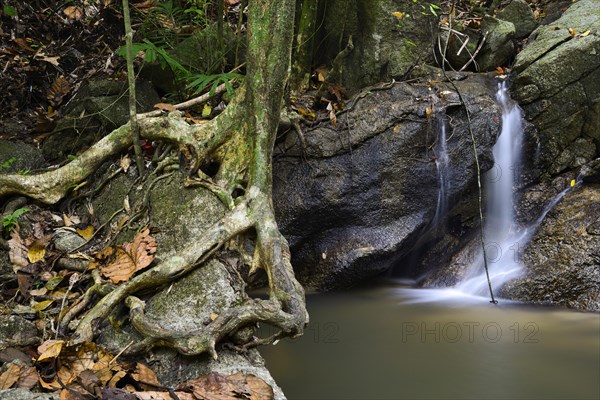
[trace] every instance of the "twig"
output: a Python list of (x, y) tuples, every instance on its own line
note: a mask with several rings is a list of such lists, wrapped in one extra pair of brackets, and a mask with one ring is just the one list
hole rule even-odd
[[(200, 96), (178, 104), (172, 106), (177, 110), (180, 110), (189, 108), (196, 105), (202, 104), (206, 102), (211, 98), (218, 95), (223, 93), (227, 90), (227, 86), (224, 84), (220, 84), (222, 85), (217, 86), (212, 94), (209, 92), (204, 94)], [(163, 111), (161, 110), (155, 110), (137, 115), (140, 117), (154, 117), (162, 115)]]

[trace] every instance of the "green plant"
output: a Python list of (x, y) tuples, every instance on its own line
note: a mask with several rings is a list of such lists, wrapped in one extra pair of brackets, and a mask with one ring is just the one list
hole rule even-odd
[(29, 208), (18, 208), (10, 214), (5, 216), (0, 220), (4, 229), (4, 234), (5, 238), (9, 238), (8, 237), (12, 231), (17, 225), (19, 217), (30, 210)]
[(0, 171), (6, 169), (10, 169), (12, 164), (17, 160), (14, 158), (10, 158), (10, 159), (5, 161), (1, 163), (0, 164)]
[[(134, 54), (142, 52), (144, 53), (144, 61), (150, 63), (158, 61), (163, 69), (168, 67), (175, 73), (189, 74), (189, 71), (185, 68), (162, 47), (157, 46), (148, 39), (144, 39), (142, 43), (133, 43), (132, 46)], [(125, 47), (123, 46), (117, 50), (117, 54), (122, 57), (125, 57)]]
[(188, 77), (187, 80), (189, 82), (186, 87), (188, 89), (193, 90), (194, 94), (199, 93), (212, 84), (210, 91), (211, 96), (219, 84), (224, 83), (227, 89), (227, 92), (231, 94), (233, 92), (233, 88), (230, 82), (231, 80), (242, 77), (242, 75), (235, 73), (229, 72), (231, 73), (224, 73), (211, 75), (197, 74), (193, 74)]

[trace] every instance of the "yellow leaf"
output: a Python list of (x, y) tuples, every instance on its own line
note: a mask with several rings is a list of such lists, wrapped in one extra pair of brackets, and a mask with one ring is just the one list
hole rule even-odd
[(218, 316), (219, 315), (215, 313), (211, 313), (210, 316), (211, 321), (214, 321)]
[(403, 19), (406, 13), (404, 12), (393, 12), (392, 15), (398, 19)]
[(588, 30), (584, 32), (579, 35), (581, 37), (585, 37), (589, 35), (590, 34), (590, 30)]
[(574, 187), (576, 183), (576, 181), (574, 178), (572, 181), (571, 179), (570, 186), (573, 187)]
[(47, 340), (39, 346), (37, 350), (41, 354), (38, 358), (38, 362), (50, 359), (56, 358), (60, 353), (64, 344), (64, 340)]
[(211, 105), (205, 104), (202, 111), (202, 117), (205, 118), (209, 117), (212, 111)]
[(34, 243), (28, 250), (27, 256), (30, 263), (35, 263), (44, 260), (45, 255), (46, 251), (45, 246), (41, 245), (42, 244)]
[(569, 28), (568, 30), (569, 34), (573, 37), (577, 35), (577, 31), (574, 29)]
[(429, 119), (430, 119), (433, 113), (433, 109), (429, 107), (427, 107), (425, 111), (426, 115), (426, 118)]
[(85, 229), (76, 229), (76, 232), (87, 241), (88, 241), (93, 237), (94, 233), (94, 229), (92, 225), (88, 225)]
[(31, 307), (37, 311), (42, 311), (49, 307), (53, 302), (53, 300), (46, 300), (35, 304)]

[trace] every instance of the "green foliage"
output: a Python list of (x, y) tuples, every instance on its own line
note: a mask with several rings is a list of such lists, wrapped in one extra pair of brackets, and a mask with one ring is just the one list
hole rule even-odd
[(1, 163), (0, 164), (0, 171), (5, 170), (7, 170), (11, 168), (11, 165), (17, 160), (14, 158), (10, 158), (10, 159)]
[(3, 10), (4, 15), (11, 17), (16, 17), (17, 15), (17, 11), (15, 7), (8, 5), (4, 5)]
[[(175, 73), (189, 74), (188, 70), (186, 69), (162, 47), (159, 47), (147, 39), (144, 39), (143, 43), (133, 43), (132, 46), (134, 54), (141, 52), (144, 52), (144, 61), (150, 63), (158, 61), (163, 69), (168, 67)], [(117, 54), (122, 57), (126, 57), (126, 51), (125, 46), (121, 46), (117, 51)]]
[(4, 217), (0, 220), (4, 229), (4, 234), (5, 238), (8, 238), (10, 234), (14, 229), (17, 225), (19, 217), (30, 210), (29, 208), (18, 208), (12, 213)]
[(230, 82), (231, 80), (242, 77), (242, 75), (235, 73), (224, 73), (220, 74), (209, 75), (199, 74), (194, 74), (189, 76), (187, 80), (189, 82), (186, 88), (192, 90), (194, 94), (200, 93), (206, 88), (212, 84), (210, 91), (211, 96), (213, 94), (218, 85), (222, 83), (226, 84), (227, 92), (231, 94), (233, 92), (233, 88)]

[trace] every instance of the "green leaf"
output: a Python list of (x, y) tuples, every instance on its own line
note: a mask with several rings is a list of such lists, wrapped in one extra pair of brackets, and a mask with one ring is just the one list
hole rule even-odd
[(11, 17), (16, 17), (17, 15), (17, 11), (15, 7), (8, 5), (4, 5), (3, 9), (3, 13), (8, 16)]

